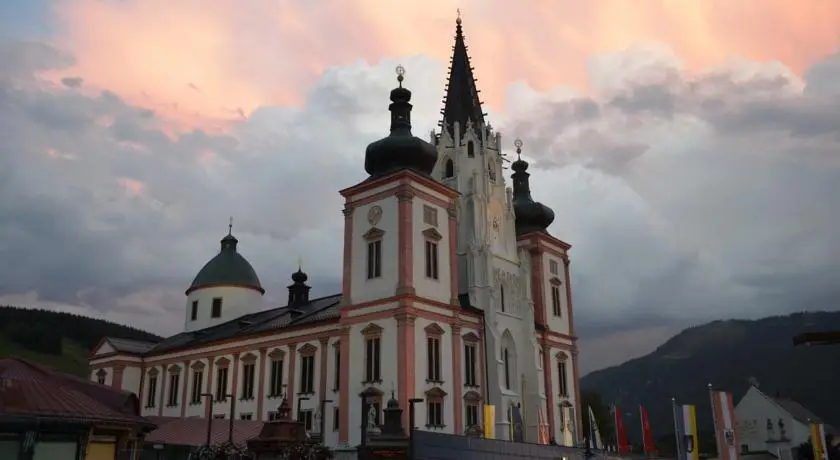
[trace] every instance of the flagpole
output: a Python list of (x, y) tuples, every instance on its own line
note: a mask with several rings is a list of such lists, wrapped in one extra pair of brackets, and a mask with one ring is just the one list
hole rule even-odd
[(641, 427), (643, 436), (642, 438), (643, 454), (647, 454), (647, 447), (645, 437), (645, 427), (644, 422), (643, 407), (640, 403), (639, 405), (640, 427)]
[(613, 404), (612, 407), (613, 411), (614, 425), (614, 444), (617, 452), (619, 449), (619, 445), (618, 422), (618, 413), (617, 408), (615, 404)]
[[(713, 429), (715, 437), (716, 444), (718, 449), (718, 457), (722, 459), (724, 457), (723, 450), (725, 446), (721, 444), (721, 440), (719, 438), (719, 429), (717, 417), (715, 413), (714, 393), (712, 384), (708, 382), (707, 386), (709, 393), (711, 409), (712, 416), (713, 422)], [(699, 438), (697, 441), (699, 444)]]
[(680, 424), (678, 420), (677, 413), (678, 408), (676, 398), (672, 397), (671, 399), (673, 412), (675, 432), (675, 442), (677, 458), (681, 460), (686, 460), (681, 447), (681, 440), (683, 433), (680, 433)]

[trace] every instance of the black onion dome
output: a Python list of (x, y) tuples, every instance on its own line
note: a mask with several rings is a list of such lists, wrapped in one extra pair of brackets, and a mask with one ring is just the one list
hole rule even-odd
[(411, 91), (402, 87), (403, 75), (404, 71), (401, 66), (397, 68), (399, 86), (391, 91), (390, 96), (391, 127), (389, 136), (369, 144), (366, 150), (365, 163), (365, 170), (370, 176), (375, 177), (383, 176), (404, 169), (409, 169), (425, 175), (430, 175), (437, 161), (437, 150), (432, 144), (412, 135), (410, 118), (412, 107), (410, 103)]
[(255, 271), (252, 266), (242, 255), (237, 252), (237, 246), (238, 240), (229, 232), (221, 241), (221, 250), (216, 256), (206, 263), (196, 276), (186, 292), (187, 294), (200, 288), (224, 285), (232, 285), (252, 288), (262, 293), (265, 292)]
[[(512, 176), (513, 182), (513, 205), (515, 216), (515, 226), (517, 235), (538, 231), (546, 232), (548, 227), (554, 222), (555, 215), (552, 209), (547, 206), (533, 200), (530, 193), (529, 174), (527, 170), (530, 165), (519, 157), (511, 166), (514, 172)], [(517, 155), (521, 154), (521, 141), (517, 140), (515, 144), (517, 148)]]
[(294, 282), (298, 284), (302, 284), (306, 282), (308, 280), (308, 276), (304, 271), (303, 273), (300, 267), (299, 267), (298, 271), (292, 274), (291, 278)]

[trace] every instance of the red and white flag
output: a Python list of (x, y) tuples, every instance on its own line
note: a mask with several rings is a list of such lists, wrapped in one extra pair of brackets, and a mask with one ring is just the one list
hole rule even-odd
[(710, 395), (718, 449), (720, 460), (740, 460), (740, 452), (738, 448), (738, 438), (735, 423), (735, 414), (732, 394), (724, 391), (718, 391), (710, 389)]

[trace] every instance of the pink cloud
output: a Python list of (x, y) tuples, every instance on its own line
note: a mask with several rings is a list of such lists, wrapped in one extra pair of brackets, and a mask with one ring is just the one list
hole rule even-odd
[(595, 53), (615, 51), (641, 41), (663, 42), (674, 48), (689, 70), (703, 68), (734, 56), (760, 60), (779, 60), (799, 74), (814, 60), (833, 51), (840, 40), (840, 4), (834, 0), (812, 0), (808, 2), (728, 0), (639, 1), (633, 0), (536, 0), (522, 4), (499, 0), (428, 1), (330, 0), (315, 2), (300, 0), (238, 2), (230, 0), (127, 0), (113, 3), (96, 0), (64, 1), (54, 10), (66, 33), (56, 41), (77, 56), (77, 68), (68, 71), (84, 78), (86, 84), (114, 91), (131, 102), (157, 110), (178, 127), (200, 126), (217, 130), (264, 104), (299, 104), (314, 77), (330, 66), (347, 64), (357, 59), (377, 60), (383, 57), (423, 53), (447, 60), (453, 35), (455, 8), (463, 8), (465, 28), (485, 99), (492, 108), (501, 108), (507, 84), (520, 79), (541, 90), (564, 84), (584, 91), (587, 87), (587, 60)]

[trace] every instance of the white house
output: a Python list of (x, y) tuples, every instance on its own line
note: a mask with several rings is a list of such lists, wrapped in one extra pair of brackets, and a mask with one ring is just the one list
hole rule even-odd
[(186, 292), (183, 332), (154, 345), (105, 338), (90, 358), (91, 378), (141, 395), (144, 415), (227, 418), (235, 399), (234, 417), (252, 420), (270, 420), (284, 396), (313, 431), (324, 422), (326, 444), (359, 443), (360, 393), (368, 389), (379, 408), (393, 390), (404, 409), (412, 397), (425, 399), (415, 415), (419, 428), (457, 434), (483, 423), (482, 403), (496, 405), (496, 437), (508, 437), (508, 407), (521, 404), (527, 441), (537, 441), (539, 411), (546, 415), (552, 437), (561, 442), (569, 429), (577, 439), (581, 419), (577, 352), (567, 244), (547, 232), (555, 213), (531, 197), (528, 163), (518, 158), (511, 164), (513, 188), (507, 188), (500, 135), (485, 121), (459, 18), (440, 131), (431, 133), (430, 143), (411, 135), (411, 92), (400, 84), (391, 93), (391, 134), (367, 147), (365, 165), (369, 178), (340, 192), (344, 199), (343, 292), (315, 299), (310, 298), (309, 276), (300, 270), (292, 275), (287, 306), (265, 309), (259, 276), (240, 252), (232, 231), (221, 240), (220, 252), (202, 268)]
[(818, 417), (797, 402), (787, 398), (770, 396), (762, 392), (755, 386), (751, 386), (735, 408), (737, 427), (742, 452), (768, 452), (783, 460), (792, 460), (795, 456), (794, 449), (810, 439), (810, 423), (823, 423)]

